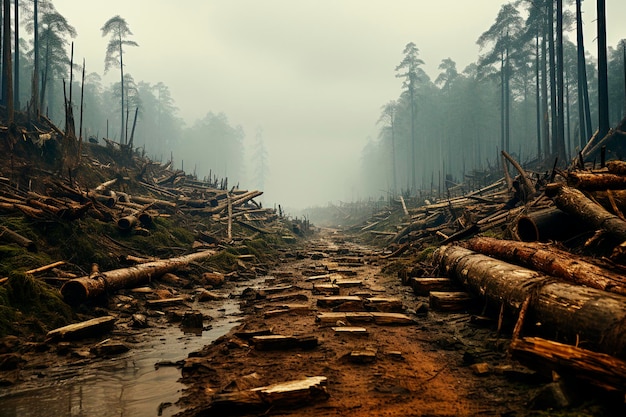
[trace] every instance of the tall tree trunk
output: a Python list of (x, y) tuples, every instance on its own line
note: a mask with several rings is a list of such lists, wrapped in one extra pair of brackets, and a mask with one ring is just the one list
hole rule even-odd
[(39, 42), (38, 11), (38, 0), (34, 0), (34, 65), (32, 83), (32, 95), (31, 100), (33, 107), (35, 119), (39, 119), (41, 106), (40, 108), (39, 91), (39, 75), (40, 67), (39, 69), (40, 62), (39, 51), (40, 47)]
[(565, 163), (566, 158), (565, 143), (565, 130), (564, 93), (564, 82), (563, 45), (563, 0), (557, 0), (556, 5), (557, 10), (556, 11), (556, 55), (557, 65), (556, 69), (557, 87), (557, 144), (556, 149), (558, 158)]
[(501, 51), (501, 59), (500, 82), (501, 86), (500, 95), (500, 151), (505, 150), (505, 62), (504, 55)]
[(510, 144), (510, 92), (509, 88), (510, 80), (510, 73), (509, 50), (508, 46), (509, 42), (509, 36), (507, 32), (507, 44), (505, 60), (504, 79), (505, 82), (504, 87), (504, 99), (505, 119), (504, 123), (505, 129), (505, 148), (506, 152), (509, 152)]
[(410, 93), (411, 117), (411, 179), (411, 191), (416, 194), (417, 190), (416, 185), (416, 158), (415, 147), (416, 143), (415, 124), (415, 110), (414, 87), (414, 81), (410, 79), (410, 87), (409, 85)]
[(608, 134), (609, 128), (609, 114), (608, 91), (608, 78), (607, 59), (606, 36), (606, 17), (605, 0), (597, 0), (598, 55), (598, 71), (599, 127), (598, 137), (603, 138)]
[(123, 59), (122, 40), (120, 35), (119, 44), (120, 66), (120, 73), (121, 95), (121, 126), (120, 143), (126, 144), (125, 131), (125, 99), (124, 73), (123, 68)]
[(14, 71), (15, 74), (14, 79), (14, 104), (16, 109), (20, 110), (19, 87), (19, 72), (20, 74), (19, 63), (20, 58), (19, 55), (19, 0), (14, 0), (14, 23), (15, 21), (14, 38), (15, 59), (14, 66), (15, 70)]
[(551, 130), (551, 135), (552, 139), (551, 146), (551, 153), (558, 155), (557, 105), (556, 76), (556, 65), (555, 58), (556, 54), (555, 49), (554, 10), (554, 6), (552, 1), (547, 2), (548, 24), (548, 32), (549, 66), (550, 88)]
[(9, 125), (13, 122), (14, 115), (13, 100), (12, 71), (11, 48), (11, 25), (10, 0), (4, 0), (3, 5), (3, 87), (2, 85), (3, 100), (7, 109), (7, 116)]
[(589, 93), (588, 89), (587, 74), (585, 51), (584, 44), (583, 27), (581, 5), (582, 0), (577, 0), (577, 42), (579, 81), (579, 87), (582, 91), (583, 97), (583, 103), (584, 117), (581, 121), (585, 137), (584, 142), (581, 142), (581, 147), (584, 147), (593, 134), (590, 111)]
[[(544, 130), (543, 141), (544, 157), (547, 158), (550, 153), (550, 133), (548, 97), (548, 60), (547, 41), (548, 34), (547, 25), (544, 21), (543, 27), (542, 48), (542, 57), (541, 61), (542, 71), (542, 102), (543, 124), (543, 132)], [(544, 20), (548, 19), (544, 14)]]
[(393, 174), (392, 172), (393, 188), (393, 197), (395, 198), (397, 194), (397, 179), (396, 156), (395, 133), (395, 108), (391, 116), (391, 128), (392, 162), (392, 166)]
[(541, 108), (540, 85), (540, 63), (539, 40), (539, 28), (537, 31), (535, 42), (535, 50), (536, 56), (535, 65), (536, 105), (536, 125), (537, 147), (537, 156), (538, 160), (541, 160), (542, 153), (541, 138)]

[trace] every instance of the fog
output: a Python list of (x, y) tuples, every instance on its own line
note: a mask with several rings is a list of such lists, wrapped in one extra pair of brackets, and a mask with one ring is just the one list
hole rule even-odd
[[(379, 136), (381, 107), (402, 94), (402, 80), (396, 78), (395, 67), (402, 61), (405, 44), (415, 42), (427, 74), (435, 80), (442, 59), (453, 58), (459, 71), (477, 60), (480, 52), (475, 40), (492, 24), (504, 2), (500, 0), (441, 0), (434, 2), (427, 0), (186, 0), (175, 2), (160, 0), (53, 0), (55, 7), (77, 30), (78, 36), (73, 40), (75, 61), (85, 59), (87, 71), (103, 74), (107, 38), (103, 38), (100, 29), (109, 18), (120, 14), (133, 32), (132, 39), (140, 45), (124, 52), (125, 69), (137, 82), (164, 83), (169, 89), (180, 117), (190, 126), (209, 112), (225, 114), (232, 125), (240, 125), (245, 133), (246, 162), (253, 158), (256, 132), (259, 127), (267, 150), (269, 171), (263, 185), (265, 204), (296, 208), (376, 197), (362, 185), (359, 167), (364, 146)], [(626, 1), (608, 0), (607, 5), (607, 44), (614, 47), (625, 35), (621, 21), (626, 14)], [(583, 3), (587, 51), (595, 55), (595, 2), (588, 0)], [(246, 163), (245, 174), (236, 179), (242, 188), (253, 189), (257, 183), (250, 163)], [(113, 69), (104, 78), (105, 83), (119, 82), (119, 72)], [(171, 149), (178, 168), (182, 162), (176, 160), (179, 149)], [(186, 168), (196, 161), (185, 161)], [(200, 158), (205, 149), (197, 149)]]

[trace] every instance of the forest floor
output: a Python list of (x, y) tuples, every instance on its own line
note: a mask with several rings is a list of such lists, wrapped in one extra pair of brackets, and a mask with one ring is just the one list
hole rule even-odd
[[(239, 414), (317, 416), (506, 416), (553, 415), (559, 408), (558, 415), (622, 415), (624, 409), (598, 401), (597, 391), (580, 392), (588, 388), (557, 381), (526, 368), (510, 358), (506, 351), (510, 335), (497, 333), (495, 323), (472, 324), (480, 311), (439, 312), (428, 309), (428, 297), (418, 296), (395, 275), (388, 271), (391, 261), (381, 259), (374, 249), (350, 242), (349, 236), (333, 229), (325, 229), (307, 243), (299, 259), (281, 264), (269, 277), (261, 288), (244, 292), (242, 306), (245, 315), (240, 325), (214, 343), (191, 355), (182, 368), (183, 381), (188, 387), (179, 403), (186, 408), (180, 417)], [(363, 311), (363, 304), (347, 302), (332, 308), (317, 305), (329, 295), (314, 289), (318, 278), (329, 274), (339, 285), (340, 296), (374, 297), (401, 300), (401, 313), (411, 318), (409, 323), (389, 325), (339, 319), (335, 322), (319, 322), (318, 315), (333, 311)], [(242, 394), (251, 389), (317, 376), (326, 377), (322, 395), (313, 395), (282, 406), (281, 399), (274, 403), (270, 400), (261, 405)], [(318, 345), (274, 350), (260, 349), (248, 336), (265, 332), (302, 338), (316, 338)], [(335, 329), (350, 326), (362, 326), (367, 334), (343, 333)], [(341, 286), (342, 280), (350, 280), (350, 285)]]

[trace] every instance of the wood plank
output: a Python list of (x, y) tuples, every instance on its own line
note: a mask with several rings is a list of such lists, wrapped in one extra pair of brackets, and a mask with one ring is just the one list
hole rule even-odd
[(464, 292), (445, 292), (431, 291), (429, 297), (430, 309), (438, 311), (458, 311), (467, 310), (473, 303), (474, 299), (471, 294)]
[(347, 326), (343, 326), (339, 327), (332, 327), (332, 330), (337, 334), (363, 335), (368, 335), (368, 331), (367, 329), (363, 327)]
[(388, 297), (370, 297), (365, 300), (366, 304), (365, 306), (367, 310), (372, 310), (384, 312), (403, 312), (403, 305), (402, 300), (398, 298)]
[(344, 303), (349, 302), (363, 302), (362, 298), (357, 296), (328, 296), (323, 298), (318, 299), (316, 303), (318, 307), (328, 308), (332, 308)]
[(413, 277), (409, 279), (409, 284), (412, 288), (414, 293), (417, 295), (425, 296), (429, 295), (430, 291), (449, 291), (453, 290), (458, 287), (450, 278), (430, 277), (419, 278)]
[(312, 290), (313, 294), (331, 294), (338, 295), (340, 292), (340, 287), (334, 284), (330, 283), (328, 284), (317, 284), (313, 285)]
[(301, 314), (305, 314), (311, 311), (311, 308), (309, 304), (284, 304), (286, 305), (277, 306), (277, 308), (273, 310), (270, 310), (264, 313), (264, 317), (268, 318), (280, 315), (291, 313)]
[(116, 318), (113, 316), (105, 316), (65, 326), (49, 331), (46, 336), (46, 339), (54, 341), (59, 340), (78, 339), (97, 336), (105, 332), (112, 330)]
[(314, 336), (303, 336), (281, 335), (273, 334), (275, 335), (264, 335), (254, 336), (250, 339), (255, 348), (255, 349), (264, 351), (271, 350), (285, 350), (297, 348), (308, 349), (315, 348), (318, 344), (318, 339)]
[(186, 300), (182, 297), (174, 297), (170, 298), (153, 300), (147, 300), (146, 303), (150, 306), (156, 307), (161, 306), (165, 306), (183, 303)]

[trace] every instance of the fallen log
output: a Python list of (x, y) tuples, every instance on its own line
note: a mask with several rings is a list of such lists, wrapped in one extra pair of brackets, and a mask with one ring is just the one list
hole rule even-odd
[(580, 259), (567, 252), (548, 244), (521, 242), (484, 237), (477, 237), (467, 241), (462, 245), (471, 250), (509, 262), (535, 269), (548, 275), (554, 276), (581, 285), (626, 295), (626, 278), (621, 274), (615, 273)]
[(609, 355), (595, 352), (577, 347), (535, 337), (526, 337), (513, 340), (510, 345), (510, 350), (513, 356), (531, 368), (547, 371), (554, 371), (562, 377), (571, 377), (586, 381), (605, 390), (626, 392), (626, 362)]
[(598, 229), (603, 229), (606, 233), (615, 237), (621, 241), (626, 241), (626, 222), (621, 219), (617, 216), (612, 214), (598, 204), (594, 202), (587, 197), (579, 190), (559, 184), (554, 183), (548, 185), (545, 190), (545, 194), (553, 199), (557, 207), (579, 220)]
[(583, 190), (592, 191), (605, 190), (609, 189), (613, 190), (620, 189), (626, 189), (626, 176), (609, 173), (597, 173), (573, 171), (567, 174), (567, 183), (571, 186)]
[(499, 308), (502, 304), (510, 311), (517, 313), (527, 297), (531, 297), (527, 313), (531, 323), (541, 323), (534, 328), (539, 332), (569, 342), (580, 340), (580, 343), (594, 350), (626, 359), (626, 297), (600, 290), (563, 282), (542, 273), (500, 261), (458, 246), (444, 246), (435, 251), (435, 258), (441, 269), (486, 299), (488, 303), (494, 304)]
[(25, 248), (31, 252), (37, 252), (37, 247), (35, 243), (31, 240), (15, 232), (4, 226), (0, 226), (0, 238), (1, 238), (10, 242), (15, 243)]
[(125, 268), (99, 273), (70, 280), (65, 283), (61, 288), (61, 292), (66, 302), (70, 304), (79, 304), (90, 298), (94, 298), (107, 292), (129, 287), (141, 285), (149, 281), (153, 278), (178, 269), (192, 262), (207, 258), (217, 253), (212, 250), (206, 250), (201, 252), (189, 254), (184, 256), (145, 263)]

